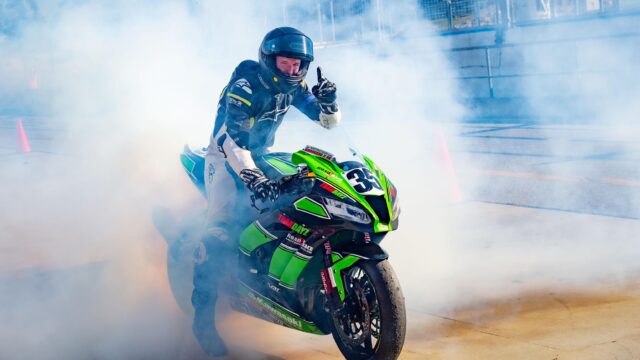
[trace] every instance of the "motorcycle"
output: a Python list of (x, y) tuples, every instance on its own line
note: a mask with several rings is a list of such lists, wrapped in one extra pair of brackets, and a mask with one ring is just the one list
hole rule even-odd
[[(399, 282), (380, 243), (387, 234), (397, 228), (400, 210), (396, 188), (371, 159), (350, 149), (355, 159), (339, 162), (334, 155), (318, 148), (308, 146), (294, 153), (270, 153), (257, 158), (256, 162), (266, 175), (280, 183), (280, 196), (272, 202), (261, 202), (251, 196), (251, 204), (259, 215), (239, 223), (241, 230), (235, 233), (237, 247), (215, 260), (224, 261), (226, 270), (220, 291), (228, 295), (233, 309), (289, 328), (320, 335), (332, 335), (341, 353), (348, 359), (396, 359), (402, 350), (406, 329), (405, 303)], [(189, 301), (194, 253), (198, 253), (198, 240), (188, 234), (193, 224), (204, 221), (201, 215), (179, 224), (167, 212), (155, 211), (154, 222), (169, 243), (167, 259), (168, 277), (173, 294), (183, 311), (189, 314), (193, 312)], [(204, 149), (193, 150), (187, 145), (179, 158), (189, 177), (204, 195)]]

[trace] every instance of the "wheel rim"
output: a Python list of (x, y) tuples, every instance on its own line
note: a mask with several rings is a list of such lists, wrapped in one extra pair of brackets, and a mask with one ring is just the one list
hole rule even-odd
[(338, 335), (344, 344), (351, 351), (363, 355), (373, 355), (378, 346), (380, 338), (380, 331), (381, 321), (378, 301), (372, 281), (362, 268), (355, 266), (348, 271), (344, 277), (344, 284), (346, 292), (343, 308), (339, 310), (334, 318), (335, 327)]

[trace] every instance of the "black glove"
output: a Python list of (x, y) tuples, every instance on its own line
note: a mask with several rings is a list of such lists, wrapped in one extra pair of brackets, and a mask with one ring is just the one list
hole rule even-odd
[(327, 114), (332, 114), (337, 112), (337, 107), (335, 103), (337, 97), (336, 93), (337, 89), (335, 83), (330, 82), (329, 80), (322, 76), (322, 72), (320, 67), (317, 67), (317, 78), (318, 84), (312, 87), (312, 92), (314, 96), (318, 99), (320, 105), (323, 112)]
[(249, 190), (252, 191), (256, 199), (261, 200), (270, 200), (275, 201), (279, 195), (279, 187), (277, 183), (267, 178), (261, 170), (257, 169), (243, 169), (239, 175), (241, 179), (246, 185)]

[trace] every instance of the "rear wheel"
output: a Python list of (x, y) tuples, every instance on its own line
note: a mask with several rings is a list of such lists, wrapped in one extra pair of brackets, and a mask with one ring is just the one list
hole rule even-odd
[(364, 261), (357, 263), (342, 274), (346, 293), (344, 308), (338, 311), (333, 317), (333, 326), (332, 333), (337, 345), (344, 356), (348, 359), (396, 359), (401, 352), (404, 342), (406, 330), (406, 318), (404, 298), (396, 276), (390, 264), (385, 260), (380, 262)]

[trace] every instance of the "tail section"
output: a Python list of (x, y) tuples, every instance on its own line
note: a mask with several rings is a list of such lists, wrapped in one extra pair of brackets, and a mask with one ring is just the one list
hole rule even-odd
[(193, 150), (187, 145), (185, 144), (183, 152), (180, 156), (180, 160), (187, 174), (201, 193), (206, 196), (206, 192), (204, 183), (205, 149)]

